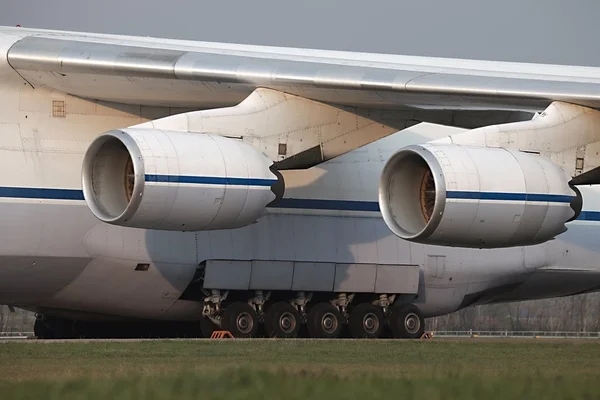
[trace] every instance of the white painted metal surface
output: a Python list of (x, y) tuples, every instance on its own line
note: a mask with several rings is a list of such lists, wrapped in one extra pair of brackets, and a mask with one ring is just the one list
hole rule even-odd
[(452, 135), (446, 138), (434, 141), (438, 143), (491, 147), (498, 147), (536, 153), (546, 157), (559, 166), (570, 176), (575, 176), (591, 170), (600, 166), (600, 114), (599, 110), (562, 102), (554, 102), (530, 121), (526, 121), (488, 126)]
[(382, 172), (379, 199), (383, 217), (390, 229), (401, 238), (424, 243), (484, 248), (505, 247), (541, 243), (553, 238), (566, 230), (565, 224), (577, 215), (570, 205), (577, 195), (569, 186), (570, 177), (548, 159), (539, 156), (501, 148), (435, 144), (411, 145), (402, 149), (388, 160)]
[(329, 160), (415, 124), (422, 112), (402, 112), (386, 110), (371, 111), (357, 116), (357, 109), (349, 107), (332, 106), (270, 89), (259, 88), (238, 105), (230, 107), (197, 111), (179, 114), (147, 122), (134, 126), (134, 128), (157, 129), (195, 133), (209, 133), (222, 136), (242, 139), (264, 153), (273, 161), (280, 162), (295, 156), (309, 152), (310, 156), (303, 157), (304, 161), (288, 162), (285, 169), (311, 166)]
[(83, 161), (82, 183), (84, 196), (89, 207), (96, 217), (107, 223), (140, 228), (185, 231), (194, 231), (238, 228), (254, 222), (264, 213), (266, 206), (276, 198), (271, 189), (277, 182), (277, 177), (270, 169), (272, 162), (252, 146), (237, 140), (206, 134), (193, 134), (160, 130), (124, 129), (106, 132), (92, 142)]
[[(420, 277), (416, 304), (426, 316), (442, 315), (479, 302), (530, 299), (596, 290), (600, 283), (598, 264), (600, 189), (594, 186), (582, 188), (585, 213), (581, 219), (568, 223), (569, 230), (550, 242), (526, 247), (482, 250), (423, 245), (402, 240), (390, 232), (379, 213), (377, 184), (384, 164), (400, 147), (421, 144), (456, 133), (456, 129), (418, 125), (395, 134), (388, 123), (376, 129), (375, 118), (349, 114), (349, 107), (334, 118), (332, 108), (295, 100), (283, 105), (285, 120), (275, 120), (279, 112), (252, 121), (252, 108), (227, 128), (229, 132), (244, 132), (245, 124), (268, 128), (257, 143), (286, 139), (288, 148), (304, 149), (302, 140), (326, 144), (328, 134), (338, 141), (325, 152), (335, 158), (308, 169), (285, 171), (286, 189), (284, 199), (255, 222), (242, 228), (189, 232), (133, 228), (104, 223), (95, 218), (83, 198), (81, 172), (85, 151), (93, 140), (105, 132), (156, 120), (178, 112), (175, 106), (211, 107), (235, 106), (258, 87), (279, 88), (302, 97), (348, 105), (363, 105), (383, 115), (385, 108), (404, 109), (412, 104), (427, 108), (427, 118), (443, 114), (451, 124), (457, 110), (487, 110), (491, 116), (502, 110), (541, 111), (554, 100), (563, 98), (589, 105), (597, 104), (600, 75), (597, 68), (546, 66), (434, 59), (200, 43), (100, 35), (89, 35), (1, 28), (0, 39), (0, 302), (51, 314), (86, 319), (141, 318), (172, 320), (200, 319), (201, 303), (180, 299), (204, 260), (267, 260), (276, 263), (287, 260), (308, 264), (418, 265)], [(194, 161), (179, 165), (169, 158), (156, 159), (156, 174), (188, 173)], [(160, 215), (178, 216), (185, 208), (154, 184), (157, 196), (172, 201), (173, 210), (157, 205)], [(175, 117), (182, 127), (205, 133), (199, 122)], [(181, 77), (172, 74), (176, 66), (161, 64), (160, 57), (177, 53), (182, 57), (165, 59), (175, 61)], [(484, 125), (495, 118), (469, 121), (470, 126)], [(110, 103), (73, 96), (69, 93), (91, 98), (131, 103)], [(352, 121), (361, 133), (350, 140)], [(196, 114), (213, 117), (229, 109)], [(161, 154), (165, 149), (150, 146), (143, 149)], [(192, 151), (185, 140), (177, 150)], [(308, 126), (311, 135), (296, 134)], [(272, 162), (273, 145), (269, 142), (268, 153)], [(130, 49), (134, 58), (122, 58)], [(34, 35), (44, 40), (21, 38)], [(135, 270), (140, 262), (148, 268)], [(211, 130), (221, 124), (209, 122)]]

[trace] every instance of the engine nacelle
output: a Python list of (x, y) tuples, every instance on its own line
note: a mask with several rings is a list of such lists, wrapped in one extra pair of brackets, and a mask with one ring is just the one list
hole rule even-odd
[(143, 129), (122, 129), (105, 132), (91, 143), (84, 157), (82, 176), (84, 197), (93, 214), (102, 221), (117, 225), (148, 229), (192, 231), (239, 228), (255, 222), (264, 212), (268, 204), (283, 195), (283, 182), (280, 175), (270, 169), (272, 162), (254, 147), (240, 141), (218, 136)]
[(537, 244), (553, 238), (567, 229), (565, 223), (575, 218), (581, 210), (581, 198), (579, 192), (569, 185), (570, 177), (549, 160), (540, 156), (507, 149), (431, 144), (406, 146), (388, 160), (382, 172), (379, 191), (379, 202), (383, 218), (393, 233), (403, 239), (421, 243), (465, 247), (490, 248)]

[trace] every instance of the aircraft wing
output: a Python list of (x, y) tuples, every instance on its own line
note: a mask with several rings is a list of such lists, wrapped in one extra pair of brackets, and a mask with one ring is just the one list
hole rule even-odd
[(517, 111), (534, 112), (543, 110), (553, 101), (563, 101), (595, 108), (600, 108), (600, 68), (448, 59), (237, 45), (33, 30), (18, 28), (2, 28), (1, 32), (19, 36), (8, 52), (7, 59), (10, 65), (33, 86), (41, 86), (92, 99), (131, 104), (209, 108), (229, 106), (239, 103), (258, 87), (273, 89), (327, 103), (375, 109), (421, 109), (434, 110)]

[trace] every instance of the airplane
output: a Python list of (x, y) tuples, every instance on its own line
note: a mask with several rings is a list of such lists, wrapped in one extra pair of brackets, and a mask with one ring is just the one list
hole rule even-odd
[(596, 262), (600, 245), (600, 68), (436, 58), (243, 45), (8, 27), (0, 27), (0, 304), (36, 312), (35, 335), (40, 338), (111, 337), (122, 335), (210, 335), (216, 330), (228, 331), (235, 337), (420, 338), (427, 319), (476, 305), (574, 295), (600, 290), (600, 265)]

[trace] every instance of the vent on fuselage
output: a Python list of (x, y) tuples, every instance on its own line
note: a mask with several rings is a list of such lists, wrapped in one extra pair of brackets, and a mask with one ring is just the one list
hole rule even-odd
[(62, 118), (66, 117), (66, 110), (65, 101), (61, 100), (52, 100), (52, 117), (58, 118)]

